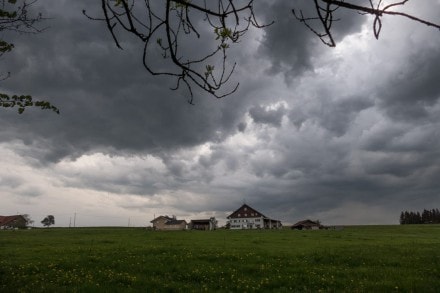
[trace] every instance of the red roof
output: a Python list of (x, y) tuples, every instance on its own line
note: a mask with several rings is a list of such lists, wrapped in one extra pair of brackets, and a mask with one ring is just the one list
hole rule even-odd
[(13, 224), (14, 221), (19, 220), (25, 220), (22, 215), (15, 215), (11, 216), (0, 216), (0, 226), (6, 226), (12, 224)]

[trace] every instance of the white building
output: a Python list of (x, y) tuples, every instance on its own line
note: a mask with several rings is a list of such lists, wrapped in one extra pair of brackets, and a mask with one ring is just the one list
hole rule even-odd
[(230, 229), (277, 229), (282, 227), (281, 221), (271, 219), (265, 216), (261, 213), (252, 208), (246, 204), (243, 204), (242, 206), (227, 217)]

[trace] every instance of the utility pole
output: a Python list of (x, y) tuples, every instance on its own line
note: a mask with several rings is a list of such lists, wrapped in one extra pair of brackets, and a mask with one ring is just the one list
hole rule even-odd
[(128, 227), (130, 227), (130, 216), (128, 219)]
[(74, 227), (76, 227), (76, 211), (74, 214)]

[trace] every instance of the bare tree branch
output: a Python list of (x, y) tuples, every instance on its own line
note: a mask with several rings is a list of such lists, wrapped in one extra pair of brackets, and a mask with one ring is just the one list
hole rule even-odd
[[(376, 39), (378, 39), (382, 28), (382, 23), (381, 18), (386, 15), (400, 16), (438, 29), (440, 30), (440, 25), (403, 12), (391, 10), (389, 9), (405, 5), (410, 0), (406, 0), (389, 4), (384, 6), (382, 0), (377, 1), (377, 4), (374, 4), (373, 0), (369, 0), (370, 6), (363, 6), (340, 0), (314, 0), (316, 16), (306, 18), (301, 10), (297, 11), (293, 8), (292, 12), (294, 16), (317, 36), (318, 36), (323, 43), (331, 47), (336, 46), (331, 30), (331, 26), (336, 19), (333, 18), (333, 13), (339, 8), (343, 8), (356, 11), (362, 14), (369, 14), (374, 16), (373, 25), (373, 33)], [(323, 32), (320, 32), (310, 24), (314, 21), (318, 21), (321, 25)]]
[(19, 3), (14, 0), (2, 0), (0, 6), (0, 31), (8, 30), (20, 33), (38, 33), (44, 30), (46, 28), (39, 28), (36, 24), (41, 22), (44, 19), (41, 13), (34, 15), (29, 14), (30, 7), (38, 0), (28, 1), (23, 1)]
[[(120, 32), (125, 31), (134, 36), (143, 44), (143, 64), (147, 71), (153, 75), (166, 75), (176, 79), (176, 85), (173, 90), (179, 89), (182, 85), (187, 88), (190, 96), (188, 102), (193, 103), (193, 87), (197, 87), (217, 98), (221, 98), (234, 93), (238, 88), (239, 82), (232, 86), (227, 85), (236, 67), (236, 62), (229, 62), (227, 53), (229, 48), (240, 41), (242, 37), (251, 27), (262, 28), (268, 25), (259, 25), (254, 12), (254, 0), (111, 0), (101, 0), (103, 18), (89, 16), (84, 10), (83, 13), (91, 19), (105, 22), (108, 29), (117, 47), (122, 48), (120, 40)], [(314, 15), (310, 16), (304, 14), (302, 10), (292, 10), (293, 15), (319, 38), (326, 45), (332, 47), (337, 46), (332, 31), (333, 23), (340, 20), (335, 17), (335, 12), (339, 9), (346, 9), (374, 16), (373, 25), (374, 36), (378, 39), (382, 29), (382, 17), (388, 15), (404, 17), (422, 24), (440, 29), (439, 25), (406, 13), (396, 10), (410, 1), (404, 0), (385, 4), (384, 0), (368, 0), (364, 6), (341, 0), (314, 0), (309, 3), (314, 6)], [(161, 52), (164, 62), (159, 66), (154, 58), (154, 50)], [(209, 38), (202, 46), (198, 45), (196, 50), (188, 46), (189, 42), (199, 43), (202, 38)], [(213, 36), (218, 43), (216, 47), (208, 47), (211, 42)], [(206, 27), (212, 29), (213, 33), (206, 37)]]
[[(168, 75), (176, 78), (176, 85), (173, 90), (178, 89), (183, 84), (188, 90), (190, 96), (188, 101), (193, 104), (193, 85), (217, 98), (221, 98), (235, 92), (238, 88), (239, 82), (228, 89), (224, 89), (236, 67), (236, 62), (228, 63), (227, 52), (231, 45), (238, 43), (242, 36), (252, 27), (261, 28), (265, 26), (258, 23), (253, 10), (253, 0), (240, 1), (228, 0), (207, 1), (203, 0), (169, 0), (157, 1), (145, 0), (141, 1), (129, 0), (101, 0), (102, 8), (104, 15), (102, 19), (90, 16), (84, 11), (85, 15), (91, 19), (104, 21), (114, 40), (116, 45), (121, 48), (118, 36), (118, 29), (124, 30), (135, 36), (144, 43), (143, 64), (147, 71), (153, 75)], [(198, 56), (194, 53), (204, 50), (190, 50), (182, 47), (182, 38), (185, 37), (185, 41), (196, 41), (202, 37), (201, 31), (206, 31), (207, 26), (212, 29), (212, 38), (218, 42), (217, 46), (211, 49), (207, 46), (205, 52)], [(153, 48), (160, 51), (169, 69), (162, 69), (166, 66), (154, 67), (154, 60), (150, 60)], [(195, 19), (204, 21), (194, 23)], [(240, 2), (239, 6), (234, 2)]]

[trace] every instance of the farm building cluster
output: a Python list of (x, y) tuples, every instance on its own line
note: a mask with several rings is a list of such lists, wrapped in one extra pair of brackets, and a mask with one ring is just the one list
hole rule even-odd
[[(262, 229), (281, 229), (283, 226), (280, 220), (273, 219), (266, 216), (260, 212), (246, 204), (245, 203), (227, 217), (227, 222), (225, 228), (233, 230)], [(215, 217), (200, 219), (193, 219), (189, 221), (177, 219), (176, 216), (161, 215), (151, 220), (153, 230), (214, 230), (218, 228), (218, 223)], [(28, 227), (29, 221), (25, 215), (13, 215), (11, 216), (0, 216), (0, 229), (20, 229)], [(305, 220), (297, 223), (291, 226), (291, 229), (304, 230), (313, 230), (326, 228), (317, 221)]]
[[(280, 229), (283, 227), (281, 221), (270, 218), (246, 204), (244, 204), (227, 217), (227, 221), (226, 228), (235, 230), (242, 229)], [(171, 217), (163, 215), (156, 217), (151, 221), (154, 230), (184, 230), (188, 229), (193, 230), (213, 230), (217, 229), (217, 220), (213, 217), (206, 219), (192, 219), (189, 223), (185, 220), (180, 220), (173, 216)], [(290, 227), (293, 229), (321, 229), (322, 227), (319, 222), (315, 222), (310, 220), (306, 220), (297, 223)]]
[(217, 227), (217, 222), (214, 216), (208, 219), (200, 219), (192, 220), (188, 223), (184, 220), (179, 220), (174, 216), (171, 217), (167, 216), (160, 216), (155, 218), (151, 221), (154, 230), (184, 230), (188, 229), (197, 230), (215, 230)]

